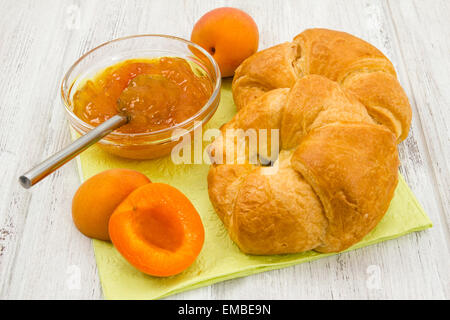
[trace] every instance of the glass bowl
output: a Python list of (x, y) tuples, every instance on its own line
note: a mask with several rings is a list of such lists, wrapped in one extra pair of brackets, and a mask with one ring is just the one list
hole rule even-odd
[(129, 59), (168, 57), (180, 57), (199, 68), (210, 80), (213, 91), (211, 96), (205, 105), (194, 115), (181, 123), (161, 130), (144, 133), (125, 133), (114, 131), (98, 142), (100, 147), (110, 153), (121, 157), (133, 159), (152, 159), (167, 155), (183, 136), (188, 134), (192, 136), (194, 128), (205, 125), (217, 109), (220, 98), (221, 77), (219, 68), (213, 57), (201, 47), (189, 41), (172, 36), (153, 34), (137, 35), (120, 38), (104, 43), (88, 52), (81, 57), (72, 65), (63, 78), (61, 86), (61, 96), (71, 127), (78, 133), (82, 135), (93, 129), (93, 126), (80, 119), (73, 111), (73, 95), (85, 80), (93, 77), (100, 71), (116, 63)]

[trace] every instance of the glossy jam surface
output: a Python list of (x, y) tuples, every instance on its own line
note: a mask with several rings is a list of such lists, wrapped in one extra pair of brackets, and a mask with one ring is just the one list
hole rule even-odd
[(147, 133), (167, 128), (183, 122), (197, 113), (206, 103), (210, 97), (213, 90), (211, 82), (208, 77), (192, 67), (185, 59), (172, 57), (163, 57), (156, 59), (135, 59), (123, 61), (104, 69), (93, 78), (86, 81), (75, 93), (73, 97), (73, 111), (80, 119), (94, 126), (99, 124), (120, 112), (129, 116), (131, 122), (116, 130), (123, 133)]

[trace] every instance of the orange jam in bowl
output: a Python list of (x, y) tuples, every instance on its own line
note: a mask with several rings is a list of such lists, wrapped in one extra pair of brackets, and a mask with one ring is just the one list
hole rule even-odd
[(213, 58), (205, 51), (191, 42), (173, 37), (157, 35), (143, 35), (118, 39), (99, 46), (82, 57), (70, 68), (62, 83), (62, 97), (72, 127), (80, 134), (84, 134), (99, 124), (119, 113), (127, 114), (129, 122), (108, 135), (98, 143), (106, 151), (122, 157), (134, 159), (150, 159), (167, 155), (179, 141), (181, 132), (191, 135), (195, 125), (204, 125), (214, 113), (219, 103), (220, 79), (220, 72)]
[[(181, 123), (199, 111), (208, 100), (212, 93), (212, 86), (207, 76), (193, 70), (188, 62), (184, 59), (176, 57), (163, 57), (156, 59), (133, 59), (120, 62), (105, 69), (92, 79), (87, 80), (85, 84), (75, 92), (73, 100), (74, 106), (74, 112), (80, 119), (94, 126), (99, 124), (119, 113), (121, 107), (124, 112), (130, 115), (130, 122), (116, 131), (126, 133), (143, 133), (161, 130)], [(138, 77), (141, 75), (147, 75), (147, 77)]]

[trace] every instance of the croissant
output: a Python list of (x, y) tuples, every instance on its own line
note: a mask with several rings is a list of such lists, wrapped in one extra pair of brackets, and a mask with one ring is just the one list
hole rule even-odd
[[(236, 70), (232, 85), (233, 96), (238, 112), (221, 130), (222, 134), (211, 145), (211, 155), (222, 154), (236, 161), (212, 164), (208, 176), (208, 192), (215, 211), (223, 222), (231, 238), (243, 252), (251, 254), (282, 254), (314, 250), (320, 252), (340, 252), (358, 242), (376, 226), (387, 211), (398, 181), (398, 160), (397, 144), (407, 137), (411, 121), (411, 110), (407, 96), (399, 83), (392, 63), (375, 47), (364, 41), (347, 33), (323, 29), (308, 29), (296, 36), (292, 42), (286, 42), (256, 53), (243, 62)], [(271, 158), (262, 150), (251, 151), (248, 147), (244, 159), (238, 159), (235, 151), (239, 142), (227, 135), (228, 129), (279, 130), (279, 154), (276, 160), (277, 170), (270, 175), (265, 172), (267, 167), (249, 160), (256, 155)]]

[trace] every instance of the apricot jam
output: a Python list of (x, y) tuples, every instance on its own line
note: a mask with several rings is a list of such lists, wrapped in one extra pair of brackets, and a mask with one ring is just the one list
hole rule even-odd
[(120, 62), (105, 69), (99, 73), (93, 78), (86, 81), (75, 93), (73, 97), (73, 111), (80, 119), (94, 126), (101, 123), (120, 112), (128, 115), (130, 119), (129, 123), (116, 130), (119, 132), (132, 134), (153, 132), (179, 124), (193, 116), (203, 107), (210, 97), (213, 90), (212, 85), (208, 77), (192, 67), (185, 59), (174, 57), (163, 57), (155, 59), (133, 59)]

